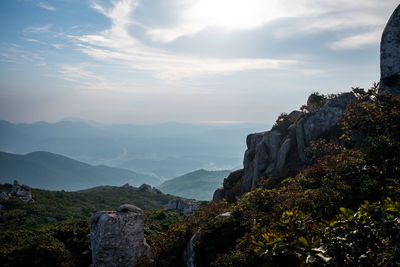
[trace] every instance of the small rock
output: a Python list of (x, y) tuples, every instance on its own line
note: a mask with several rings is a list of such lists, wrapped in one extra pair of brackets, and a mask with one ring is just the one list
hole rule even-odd
[(0, 200), (5, 200), (9, 199), (9, 195), (5, 192), (1, 192), (0, 195)]
[(53, 217), (47, 217), (47, 221), (51, 223), (57, 222), (57, 219)]
[(221, 214), (220, 214), (215, 217), (217, 218), (226, 218), (231, 216), (231, 212), (226, 212)]

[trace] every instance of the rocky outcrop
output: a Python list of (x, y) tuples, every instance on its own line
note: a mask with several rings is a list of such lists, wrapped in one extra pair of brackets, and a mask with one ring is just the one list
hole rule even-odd
[(142, 192), (146, 192), (158, 194), (162, 194), (162, 192), (158, 189), (147, 184), (142, 184), (138, 189), (138, 191)]
[(177, 211), (185, 213), (192, 213), (200, 207), (200, 202), (193, 200), (174, 199), (169, 201), (167, 209), (169, 211)]
[(196, 263), (195, 259), (196, 255), (196, 250), (194, 246), (194, 242), (196, 241), (197, 235), (200, 232), (198, 231), (197, 233), (193, 235), (186, 246), (182, 256), (183, 260), (183, 262), (182, 266), (185, 267), (196, 267)]
[(225, 197), (225, 192), (224, 187), (219, 187), (221, 188), (216, 189), (213, 195), (213, 202), (217, 202), (221, 200)]
[(22, 201), (26, 203), (33, 200), (32, 198), (31, 189), (30, 187), (26, 185), (20, 184), (15, 180), (13, 184), (12, 188), (8, 196), (20, 198)]
[(9, 199), (10, 196), (5, 192), (1, 192), (0, 195), (0, 200), (5, 200)]
[(383, 33), (381, 41), (381, 55), (380, 53), (381, 60), (380, 64), (381, 70), (381, 78), (380, 85), (383, 92), (388, 92), (399, 97), (400, 93), (400, 4), (394, 12), (388, 22)]
[[(224, 181), (224, 187), (216, 190), (214, 194), (213, 201), (218, 201), (225, 197), (230, 202), (237, 196), (250, 191), (256, 187), (257, 180), (262, 176), (269, 176), (282, 177), (293, 175), (298, 172), (298, 167), (309, 161), (303, 149), (309, 146), (311, 141), (321, 138), (328, 138), (336, 135), (339, 129), (338, 120), (341, 115), (355, 97), (352, 93), (344, 93), (336, 97), (329, 99), (319, 108), (314, 108), (308, 113), (303, 113), (295, 111), (287, 115), (287, 119), (293, 123), (282, 128), (282, 126), (274, 127), (269, 131), (251, 134), (246, 139), (247, 149), (244, 155), (243, 165), (244, 169), (231, 173)], [(241, 189), (235, 188), (238, 183)]]
[(325, 104), (318, 110), (313, 113), (306, 114), (303, 118), (299, 118), (296, 122), (288, 127), (286, 131), (282, 131), (281, 129), (277, 129), (265, 132), (252, 134), (247, 137), (247, 148), (244, 158), (244, 175), (241, 182), (242, 192), (248, 192), (255, 188), (257, 180), (261, 176), (281, 176), (290, 175), (297, 162), (305, 163), (307, 160), (304, 150), (310, 143), (310, 141), (331, 136), (339, 131), (338, 120), (340, 116), (355, 97), (352, 93), (344, 93), (334, 98), (327, 100)]
[(150, 255), (150, 248), (147, 244), (144, 237), (144, 230), (143, 211), (139, 208), (132, 205), (126, 204), (121, 206), (115, 211), (103, 211), (95, 213), (90, 219), (90, 245), (92, 252), (93, 267), (98, 267), (102, 266), (107, 267), (117, 267), (132, 266), (138, 258)]

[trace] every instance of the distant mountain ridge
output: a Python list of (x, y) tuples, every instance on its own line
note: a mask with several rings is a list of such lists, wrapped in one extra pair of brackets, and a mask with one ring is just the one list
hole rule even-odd
[(139, 173), (124, 169), (110, 167), (102, 165), (95, 166), (68, 158), (64, 156), (48, 152), (39, 151), (22, 155), (0, 152), (0, 183), (10, 183), (15, 179), (22, 183), (27, 184), (35, 188), (58, 190), (78, 190), (101, 185), (110, 185), (119, 186), (127, 183), (136, 186), (146, 183), (154, 186), (159, 184), (160, 180), (156, 177)]
[(223, 179), (227, 177), (231, 171), (230, 170), (214, 171), (209, 171), (202, 169), (171, 179), (165, 182), (158, 186), (158, 187), (162, 192), (187, 198), (190, 198), (200, 200), (211, 200), (213, 196), (214, 190), (222, 185)]
[(12, 123), (4, 120), (0, 121), (0, 151), (17, 154), (24, 154), (36, 151), (46, 151), (66, 156), (73, 159), (95, 165), (103, 164), (109, 166), (127, 169), (140, 173), (153, 174), (164, 179), (170, 179), (197, 169), (206, 169), (210, 170), (223, 169), (232, 169), (242, 164), (242, 155), (245, 148), (245, 139), (249, 132), (254, 132), (265, 129), (265, 125), (255, 124), (211, 124), (165, 123), (145, 125), (135, 124), (108, 124), (69, 118), (58, 122)]

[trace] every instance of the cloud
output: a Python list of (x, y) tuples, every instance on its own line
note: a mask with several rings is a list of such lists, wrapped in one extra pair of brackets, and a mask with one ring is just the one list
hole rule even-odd
[(284, 29), (276, 29), (282, 34), (288, 35), (299, 32), (315, 33), (328, 30), (335, 30), (352, 29), (365, 26), (380, 27), (387, 21), (387, 15), (384, 11), (391, 10), (398, 5), (398, 0), (354, 0), (350, 1), (346, 0), (268, 0), (194, 0), (189, 3), (184, 0), (175, 0), (175, 20), (173, 24), (161, 27), (148, 28), (147, 33), (154, 41), (165, 42), (172, 42), (181, 37), (193, 35), (198, 33), (209, 27), (220, 28), (231, 30), (249, 30), (264, 26), (276, 21), (286, 19), (292, 22), (291, 26)]
[(339, 50), (343, 50), (344, 49), (349, 50), (353, 50), (362, 48), (366, 46), (373, 45), (379, 42), (382, 34), (383, 29), (377, 29), (375, 30), (369, 31), (364, 33), (351, 36), (347, 37), (332, 44), (331, 43), (331, 48)]
[(98, 75), (93, 72), (87, 70), (89, 64), (85, 63), (80, 63), (82, 64), (76, 65), (60, 64), (58, 71), (61, 75), (62, 79), (72, 82), (77, 85), (76, 88), (88, 90), (114, 90), (121, 87), (112, 83), (102, 76)]
[(36, 33), (45, 33), (49, 31), (53, 26), (52, 24), (46, 24), (48, 25), (38, 26), (31, 26), (25, 29), (25, 32)]
[(37, 2), (37, 6), (43, 9), (50, 11), (55, 11), (56, 9), (56, 8), (50, 5), (43, 2), (39, 2), (38, 4)]
[(236, 72), (254, 70), (281, 69), (297, 63), (296, 60), (259, 58), (231, 58), (227, 59), (213, 58), (207, 58), (196, 56), (179, 54), (160, 49), (154, 48), (141, 42), (138, 38), (129, 33), (134, 22), (131, 16), (133, 12), (138, 5), (139, 1), (129, 0), (121, 0), (113, 4), (112, 8), (106, 8), (95, 1), (91, 7), (107, 17), (111, 20), (111, 27), (97, 34), (90, 34), (73, 37), (78, 43), (79, 50), (92, 57), (98, 60), (111, 63), (125, 64), (132, 69), (155, 72), (156, 77), (165, 80), (180, 80), (184, 78), (208, 75), (230, 74)]

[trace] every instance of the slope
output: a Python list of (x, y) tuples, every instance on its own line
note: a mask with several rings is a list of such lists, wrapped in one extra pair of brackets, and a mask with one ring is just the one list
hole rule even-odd
[(158, 186), (162, 192), (180, 196), (187, 198), (191, 198), (201, 200), (211, 200), (215, 189), (221, 186), (223, 179), (229, 175), (230, 171), (226, 170), (220, 171), (209, 171), (202, 169), (175, 178), (167, 181)]
[(77, 190), (100, 185), (121, 185), (127, 183), (138, 186), (144, 183), (155, 185), (159, 184), (159, 180), (155, 177), (123, 169), (104, 166), (94, 166), (59, 155), (47, 152), (35, 152), (24, 155), (20, 155), (2, 152), (0, 152), (0, 182), (5, 183), (9, 183), (15, 179), (22, 183), (27, 184), (33, 187), (37, 188), (57, 190)]

